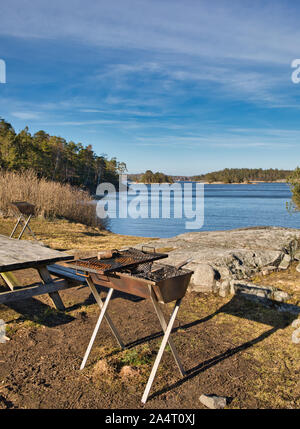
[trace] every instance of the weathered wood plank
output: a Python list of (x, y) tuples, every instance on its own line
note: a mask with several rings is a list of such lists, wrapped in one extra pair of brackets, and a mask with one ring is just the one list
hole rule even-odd
[(40, 284), (36, 286), (24, 287), (13, 291), (9, 291), (0, 293), (0, 304), (5, 304), (11, 302), (29, 298), (34, 297), (32, 296), (42, 295), (46, 293), (52, 293), (66, 289), (78, 286), (76, 283), (68, 282), (64, 280), (57, 280), (47, 284)]
[(12, 239), (6, 236), (0, 235), (0, 272), (14, 271), (15, 270), (29, 268), (35, 268), (41, 265), (47, 265), (55, 262), (73, 259), (73, 256), (69, 255), (66, 253), (48, 248), (38, 243), (26, 240), (20, 240)]
[(15, 288), (18, 284), (18, 282), (16, 278), (13, 274), (14, 273), (9, 272), (5, 272), (0, 274), (2, 278), (3, 278), (5, 282), (11, 290), (14, 290), (14, 286)]

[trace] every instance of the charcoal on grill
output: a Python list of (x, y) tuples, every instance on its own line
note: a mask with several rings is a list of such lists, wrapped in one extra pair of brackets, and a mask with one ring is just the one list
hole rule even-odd
[[(177, 276), (183, 273), (181, 272), (183, 271), (172, 266), (153, 264), (150, 269), (146, 269), (146, 267), (142, 267), (140, 266), (133, 268), (135, 269), (126, 270), (126, 272), (128, 272), (132, 275), (136, 277), (142, 278), (158, 282), (159, 281)], [(145, 265), (147, 264), (143, 264), (141, 265)]]

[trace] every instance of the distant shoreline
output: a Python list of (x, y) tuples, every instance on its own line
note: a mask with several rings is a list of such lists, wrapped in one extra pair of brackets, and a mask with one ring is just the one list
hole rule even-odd
[[(257, 181), (259, 180), (248, 182), (234, 182), (228, 183), (221, 181), (210, 182), (202, 181), (194, 181), (190, 180), (192, 181), (184, 181), (184, 182), (189, 183), (201, 183), (207, 185), (221, 184), (234, 185), (251, 185), (265, 183), (287, 183), (286, 180), (268, 181)], [(183, 181), (165, 182), (159, 183), (139, 182), (133, 182), (132, 180), (131, 184), (144, 184), (149, 185), (156, 184), (154, 185), (168, 184), (173, 185), (171, 184), (183, 182)]]
[(208, 182), (198, 181), (195, 183), (212, 184), (225, 184), (229, 185), (234, 184), (247, 185), (252, 184), (250, 185), (265, 183), (288, 183), (284, 180), (270, 181), (260, 181), (256, 180), (258, 181), (244, 182), (234, 182), (228, 183), (220, 181), (212, 182)]

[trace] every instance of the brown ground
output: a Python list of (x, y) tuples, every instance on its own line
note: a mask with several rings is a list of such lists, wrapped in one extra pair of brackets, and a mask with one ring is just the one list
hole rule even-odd
[[(88, 288), (77, 287), (60, 293), (67, 309), (63, 312), (55, 311), (48, 295), (0, 306), (0, 318), (7, 323), (7, 335), (12, 340), (0, 345), (0, 408), (206, 408), (197, 400), (202, 393), (222, 395), (231, 399), (228, 408), (300, 408), (300, 347), (291, 342), (293, 316), (236, 297), (224, 298), (212, 295), (188, 293), (182, 303), (175, 326), (173, 338), (188, 374), (181, 380), (169, 348), (164, 355), (151, 391), (151, 395), (145, 406), (140, 403), (141, 397), (162, 337), (159, 323), (149, 300), (137, 300), (132, 297), (116, 295), (110, 304), (109, 312), (128, 348), (121, 352), (106, 323), (102, 325), (85, 369), (80, 372), (79, 367), (99, 312)], [(296, 291), (300, 280), (293, 267), (286, 272), (276, 273), (259, 280), (268, 284), (287, 280), (283, 286)], [(91, 248), (107, 247), (108, 238), (111, 247), (113, 235), (106, 233), (102, 236), (88, 236), (93, 241)], [(33, 269), (16, 273), (22, 284), (29, 284), (39, 280)], [(121, 240), (123, 245), (134, 244), (135, 238), (126, 237)], [(173, 305), (164, 306), (165, 315), (170, 314)], [(71, 227), (69, 244), (59, 248), (72, 248)], [(293, 304), (299, 299), (294, 297)]]

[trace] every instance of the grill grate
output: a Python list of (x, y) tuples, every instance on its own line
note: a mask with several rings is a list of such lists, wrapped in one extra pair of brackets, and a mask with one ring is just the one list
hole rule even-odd
[(78, 269), (82, 268), (86, 271), (94, 272), (104, 274), (111, 272), (120, 270), (126, 268), (131, 268), (137, 266), (141, 268), (151, 263), (156, 260), (168, 257), (167, 254), (153, 252), (149, 252), (132, 248), (122, 251), (118, 251), (115, 256), (111, 258), (99, 261), (97, 257), (93, 257), (85, 259), (79, 259), (67, 264), (71, 266)]

